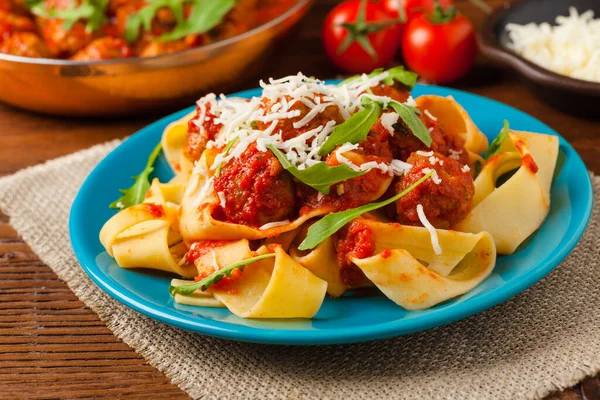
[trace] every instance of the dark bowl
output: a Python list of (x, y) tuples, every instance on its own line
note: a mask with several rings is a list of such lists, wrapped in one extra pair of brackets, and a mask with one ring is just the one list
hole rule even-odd
[(554, 25), (556, 16), (561, 15), (568, 15), (568, 8), (573, 6), (581, 13), (590, 9), (594, 11), (596, 18), (600, 17), (600, 0), (522, 0), (508, 4), (494, 11), (484, 22), (479, 39), (479, 46), (482, 53), (489, 58), (497, 62), (511, 67), (518, 72), (536, 94), (544, 101), (553, 106), (571, 114), (589, 117), (600, 117), (600, 83), (575, 79), (555, 73), (527, 60), (508, 48), (509, 38), (505, 28), (508, 23), (525, 24), (532, 22), (538, 23), (547, 22)]

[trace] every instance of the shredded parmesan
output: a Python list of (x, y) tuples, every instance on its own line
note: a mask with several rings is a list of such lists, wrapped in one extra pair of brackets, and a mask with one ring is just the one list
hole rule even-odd
[(265, 224), (259, 227), (259, 230), (266, 230), (272, 228), (286, 225), (290, 223), (290, 221), (288, 220), (284, 220), (282, 221), (277, 221)]
[(215, 271), (219, 271), (220, 269), (216, 255), (216, 252), (214, 250), (210, 253), (212, 253), (213, 263), (213, 267)]
[(433, 171), (433, 174), (431, 176), (432, 181), (437, 185), (441, 184), (442, 180), (441, 179), (437, 173), (438, 172), (434, 169), (427, 168), (423, 168), (422, 171), (424, 175), (426, 175), (432, 171)]
[(432, 120), (435, 121), (437, 121), (437, 118), (430, 113), (426, 108), (424, 111), (424, 114)]
[(220, 202), (220, 206), (223, 208), (227, 207), (226, 206), (226, 200), (225, 193), (221, 191), (220, 190), (217, 194), (219, 198)]
[(471, 170), (469, 166), (465, 164), (461, 169), (462, 172), (469, 172)]
[(454, 160), (458, 160), (460, 159), (460, 155), (464, 152), (462, 150), (458, 151), (451, 149), (449, 149), (449, 158), (456, 159)]
[[(338, 122), (322, 116), (331, 114), (330, 110), (338, 111), (344, 121), (363, 108), (362, 102), (365, 97), (384, 104), (391, 102), (391, 97), (373, 95), (369, 89), (378, 85), (390, 75), (387, 71), (375, 76), (363, 75), (354, 81), (340, 86), (326, 84), (322, 81), (301, 74), (259, 82), (262, 89), (262, 95), (248, 99), (228, 98), (224, 95), (209, 94), (198, 101), (198, 117), (191, 122), (204, 131), (203, 121), (213, 119), (214, 123), (224, 125), (216, 136), (205, 144), (207, 148), (222, 149), (233, 140), (233, 144), (227, 153), (219, 151), (209, 168), (212, 170), (241, 156), (251, 144), (255, 143), (258, 151), (263, 152), (268, 151), (268, 146), (273, 146), (280, 150), (292, 165), (302, 170), (323, 161), (323, 156), (318, 154), (321, 147), (333, 132)], [(399, 175), (407, 172), (407, 166), (395, 159), (391, 163), (370, 161), (357, 166), (342, 154), (359, 147), (355, 145), (344, 145), (337, 149), (336, 155), (340, 163), (347, 165), (355, 171), (365, 172), (375, 168), (389, 175)], [(196, 190), (197, 182), (205, 182), (211, 187), (204, 187), (199, 198), (203, 198), (212, 192), (212, 181), (208, 181), (208, 176), (200, 171), (201, 166), (197, 164), (194, 169), (193, 183), (188, 187), (189, 194)], [(401, 118), (394, 111), (381, 115), (381, 124), (393, 135), (393, 125)], [(299, 130), (297, 137), (284, 139), (283, 123), (291, 121), (294, 129)], [(293, 108), (295, 104), (302, 104), (309, 109), (304, 115), (298, 108)], [(405, 104), (415, 106), (414, 100), (411, 96)], [(222, 205), (226, 202), (217, 193)]]
[(509, 47), (528, 60), (556, 73), (583, 80), (600, 82), (600, 19), (594, 19), (594, 12), (590, 10), (579, 14), (575, 7), (569, 7), (569, 16), (556, 16), (556, 26), (545, 23), (540, 24), (530, 23), (525, 25), (507, 24), (506, 28), (510, 40)]
[(431, 239), (432, 246), (436, 255), (442, 254), (442, 250), (439, 243), (437, 232), (435, 228), (428, 220), (424, 212), (423, 206), (419, 203), (416, 208), (419, 219), (423, 226), (429, 231)]
[(426, 152), (419, 150), (420, 151), (416, 151), (416, 155), (417, 154), (424, 157), (430, 157), (434, 155), (434, 152), (432, 151)]
[(400, 115), (395, 112), (388, 112), (390, 113), (385, 113), (381, 116), (380, 120), (383, 127), (389, 132), (391, 136), (393, 136), (395, 132), (393, 126), (395, 124), (398, 122)]

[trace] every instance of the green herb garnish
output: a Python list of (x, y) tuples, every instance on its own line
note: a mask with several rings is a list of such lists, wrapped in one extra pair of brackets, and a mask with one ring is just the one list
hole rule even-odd
[[(139, 37), (142, 26), (147, 31), (151, 31), (153, 21), (159, 9), (167, 7), (171, 9), (176, 19), (176, 24), (173, 30), (156, 38), (157, 41), (169, 41), (181, 39), (188, 35), (195, 34), (201, 34), (209, 31), (221, 23), (226, 14), (235, 6), (235, 0), (149, 0), (148, 5), (143, 8), (136, 14), (129, 17), (126, 23), (125, 32), (125, 38), (130, 42), (134, 41)], [(184, 18), (184, 3), (192, 4), (192, 9), (191, 14), (186, 18)]]
[[(408, 90), (412, 90), (416, 83), (418, 76), (416, 73), (405, 70), (403, 66), (398, 66), (387, 70), (389, 76), (382, 80), (384, 84), (392, 86), (395, 80), (405, 86)], [(355, 82), (359, 80), (361, 76), (357, 75), (358, 76), (353, 76), (339, 83), (338, 86), (344, 85)], [(370, 78), (381, 74), (384, 72), (384, 68), (379, 68), (368, 74)]]
[(270, 143), (267, 147), (272, 151), (284, 168), (301, 182), (325, 194), (330, 194), (330, 186), (346, 180), (363, 175), (368, 171), (355, 171), (346, 165), (329, 166), (324, 162), (320, 162), (312, 166), (302, 170), (291, 164), (282, 152)]
[(143, 202), (146, 194), (150, 187), (149, 176), (153, 171), (154, 169), (153, 165), (157, 157), (161, 150), (161, 144), (159, 143), (152, 152), (149, 157), (145, 169), (137, 176), (131, 178), (136, 182), (129, 188), (120, 190), (123, 196), (109, 205), (110, 208), (123, 210), (123, 209)]
[(77, 5), (75, 0), (71, 1), (69, 8), (63, 10), (59, 10), (55, 8), (47, 9), (44, 0), (26, 0), (26, 4), (33, 14), (41, 17), (55, 19), (60, 19), (64, 20), (63, 26), (66, 31), (70, 30), (75, 23), (80, 20), (87, 20), (86, 30), (91, 31), (98, 30), (102, 25), (108, 21), (105, 11), (108, 4), (108, 0), (82, 0), (81, 4)]
[(276, 253), (271, 253), (244, 260), (218, 270), (214, 272), (214, 273), (198, 282), (190, 284), (175, 286), (169, 286), (169, 292), (173, 295), (177, 294), (190, 295), (199, 289), (203, 291), (221, 281), (225, 277), (231, 277), (232, 272), (236, 269), (243, 271), (246, 266), (260, 260), (276, 257)]
[[(222, 152), (223, 155), (226, 155), (232, 147), (233, 145), (237, 140), (238, 139), (237, 136), (236, 136), (227, 143), (223, 151)], [(219, 178), (222, 167), (224, 163), (222, 162), (221, 162), (216, 169), (215, 173), (215, 177), (218, 178)]]
[(484, 156), (485, 159), (488, 160), (493, 156), (499, 153), (501, 147), (504, 142), (508, 137), (510, 128), (507, 120), (504, 120), (504, 126), (499, 134), (492, 142), (488, 148)]
[(368, 204), (355, 208), (339, 212), (329, 214), (310, 226), (306, 237), (297, 248), (300, 250), (309, 250), (314, 248), (323, 241), (338, 231), (349, 222), (363, 214), (383, 207), (393, 203), (413, 190), (431, 176), (434, 171), (431, 171), (402, 192), (382, 202)]
[(419, 109), (394, 101), (389, 104), (401, 118), (413, 134), (428, 147), (431, 147), (432, 140), (430, 133), (418, 116), (420, 114)]
[(319, 156), (325, 156), (335, 149), (339, 145), (346, 143), (356, 144), (365, 140), (371, 128), (377, 121), (381, 113), (381, 108), (378, 103), (364, 96), (362, 101), (364, 109), (354, 114), (341, 124), (336, 126), (332, 133), (318, 151)]

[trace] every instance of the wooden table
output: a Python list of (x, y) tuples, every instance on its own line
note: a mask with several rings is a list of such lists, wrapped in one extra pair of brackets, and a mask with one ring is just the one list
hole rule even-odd
[[(178, 399), (187, 397), (162, 374), (150, 366), (135, 352), (116, 338), (90, 309), (86, 308), (54, 273), (37, 258), (9, 225), (8, 217), (0, 213), (0, 381), (3, 385), (0, 397), (9, 398), (121, 397), (125, 396)], [(161, 116), (118, 120), (72, 120), (35, 115), (0, 105), (0, 176), (10, 174), (20, 169), (115, 138), (123, 138)], [(510, 104), (540, 119), (565, 136), (577, 150), (591, 170), (600, 174), (600, 122), (588, 121), (564, 114), (543, 104), (527, 90), (513, 73), (493, 67), (482, 60), (468, 78), (452, 86)], [(314, 8), (285, 47), (278, 49), (262, 77), (292, 75), (299, 70), (310, 76), (333, 77), (338, 74), (321, 52), (320, 31), (325, 14), (338, 1), (332, 0), (317, 0)], [(600, 377), (587, 379), (577, 386), (549, 397), (553, 399), (600, 399)], [(460, 7), (478, 26), (484, 15), (465, 0), (458, 0)], [(256, 81), (240, 84), (240, 89), (255, 87)], [(487, 0), (491, 6), (500, 6), (502, 0)]]

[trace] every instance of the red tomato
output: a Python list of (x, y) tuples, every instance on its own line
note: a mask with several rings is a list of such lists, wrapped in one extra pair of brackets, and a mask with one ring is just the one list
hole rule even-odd
[(342, 3), (335, 7), (327, 16), (323, 30), (323, 45), (328, 56), (338, 68), (351, 73), (358, 73), (369, 72), (379, 67), (383, 67), (390, 63), (394, 57), (400, 44), (399, 27), (398, 23), (390, 23), (394, 18), (383, 9), (380, 4), (373, 1), (350, 0)]
[(469, 20), (459, 13), (453, 14), (448, 18), (438, 22), (431, 20), (436, 16), (422, 15), (413, 20), (406, 28), (402, 42), (402, 50), (405, 62), (412, 70), (428, 81), (434, 83), (449, 83), (462, 77), (472, 68), (477, 52), (476, 40), (472, 24)]
[[(402, 5), (406, 15), (406, 25), (411, 21), (422, 14), (422, 8), (431, 12), (434, 10), (434, 0), (382, 0), (381, 3), (382, 7), (391, 15), (395, 17), (400, 17), (399, 9)], [(452, 0), (438, 0), (439, 4), (444, 8), (454, 5)]]

